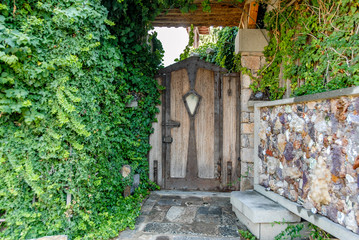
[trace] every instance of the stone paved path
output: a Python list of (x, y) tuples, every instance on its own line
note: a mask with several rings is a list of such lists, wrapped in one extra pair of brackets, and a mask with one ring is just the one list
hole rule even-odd
[(142, 214), (138, 219), (134, 230), (126, 230), (120, 233), (117, 239), (126, 240), (132, 239), (155, 240), (214, 240), (225, 239), (229, 240), (240, 239), (237, 229), (246, 229), (237, 219), (232, 210), (229, 193), (191, 192), (167, 191), (158, 191), (151, 194), (142, 207)]

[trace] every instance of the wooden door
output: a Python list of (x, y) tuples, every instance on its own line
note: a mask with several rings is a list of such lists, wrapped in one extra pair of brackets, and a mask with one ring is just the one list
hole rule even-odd
[[(192, 63), (188, 59), (186, 64), (178, 64), (168, 70), (163, 81), (166, 88), (163, 98), (162, 112), (163, 150), (164, 165), (163, 170), (165, 189), (200, 190), (225, 190), (231, 188), (238, 171), (239, 143), (238, 108), (239, 90), (238, 77), (224, 77), (222, 69), (210, 64), (199, 61)], [(223, 110), (223, 104), (229, 105), (230, 110)], [(226, 152), (222, 153), (225, 148)]]

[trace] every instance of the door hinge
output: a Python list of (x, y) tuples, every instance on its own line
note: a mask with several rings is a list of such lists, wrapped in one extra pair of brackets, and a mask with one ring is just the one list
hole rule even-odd
[(167, 137), (163, 137), (163, 143), (172, 143), (173, 142), (173, 138), (169, 136), (165, 136)]

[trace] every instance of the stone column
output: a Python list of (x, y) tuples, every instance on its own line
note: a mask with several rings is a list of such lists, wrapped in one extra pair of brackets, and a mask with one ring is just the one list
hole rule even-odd
[[(253, 189), (254, 165), (254, 108), (247, 105), (252, 92), (250, 85), (252, 82), (251, 78), (247, 75), (241, 73), (241, 150), (240, 154), (241, 162), (240, 190)], [(235, 42), (235, 50), (237, 54), (240, 53), (242, 66), (250, 70), (253, 75), (255, 76), (260, 68), (264, 65), (265, 59), (263, 53), (265, 45), (266, 46), (269, 39), (266, 31), (261, 29), (239, 29)]]
[[(253, 187), (254, 165), (254, 111), (253, 107), (249, 107), (248, 104), (249, 99), (252, 93), (250, 86), (252, 82), (250, 76), (241, 73), (241, 151), (240, 155), (241, 159), (241, 181), (240, 188), (242, 191), (254, 188)], [(242, 66), (250, 70), (253, 75), (255, 75), (265, 62), (264, 57), (262, 53), (254, 52), (241, 52), (241, 60)]]

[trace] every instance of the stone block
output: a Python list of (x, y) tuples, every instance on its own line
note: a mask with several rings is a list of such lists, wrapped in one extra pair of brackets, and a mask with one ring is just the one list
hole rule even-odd
[(251, 83), (251, 79), (249, 75), (243, 74), (242, 73), (241, 82), (241, 87), (242, 89), (249, 88), (249, 87)]
[(279, 204), (273, 201), (259, 193), (252, 190), (248, 191), (235, 191), (231, 193), (231, 205), (241, 211), (251, 222), (256, 223), (262, 223), (287, 222), (300, 222), (301, 218), (286, 209)]
[(241, 126), (241, 133), (244, 134), (253, 134), (254, 132), (254, 123), (242, 123)]
[(253, 189), (253, 180), (255, 179), (248, 177), (243, 177), (241, 178), (240, 187), (241, 191), (244, 191)]
[(258, 70), (260, 67), (260, 56), (242, 56), (241, 58), (241, 62), (242, 66), (252, 70)]
[(129, 174), (130, 176), (131, 171), (131, 167), (129, 165), (125, 165), (121, 168), (120, 172), (123, 177), (124, 178), (126, 178)]
[(260, 224), (257, 224), (250, 221), (245, 215), (240, 212), (242, 211), (236, 208), (237, 207), (232, 206), (232, 209), (233, 211), (236, 215), (240, 222), (246, 226), (250, 232), (258, 238), (259, 238), (260, 234)]
[(254, 113), (250, 113), (250, 117), (249, 120), (250, 122), (254, 122)]
[(242, 148), (241, 151), (241, 161), (244, 162), (252, 162), (253, 164), (254, 160), (254, 149), (252, 148)]
[(254, 135), (252, 134), (241, 134), (241, 147), (244, 148), (254, 148)]
[(252, 90), (250, 89), (242, 89), (241, 92), (241, 111), (248, 112), (253, 112), (253, 108), (251, 109), (248, 108), (248, 102), (250, 97), (252, 93)]
[(241, 176), (246, 177), (252, 177), (250, 178), (254, 177), (254, 164), (252, 163), (242, 162), (241, 165)]
[(268, 33), (266, 30), (262, 29), (239, 29), (235, 40), (235, 52), (238, 53), (248, 52), (251, 53), (260, 52), (260, 53), (264, 51), (264, 47), (268, 45)]
[(241, 115), (241, 122), (244, 123), (248, 123), (250, 120), (250, 113), (248, 112), (242, 112)]
[(249, 139), (247, 134), (242, 134), (241, 137), (241, 147), (244, 148), (248, 148), (250, 145)]
[(196, 207), (188, 207), (176, 206), (172, 206), (168, 211), (165, 218), (171, 222), (180, 223), (193, 223), (198, 208)]
[(254, 135), (253, 134), (249, 134), (248, 136), (249, 144), (249, 148), (254, 148)]
[(131, 187), (131, 194), (133, 194), (135, 190), (139, 187), (140, 181), (140, 176), (139, 174), (135, 174), (133, 178), (133, 183)]

